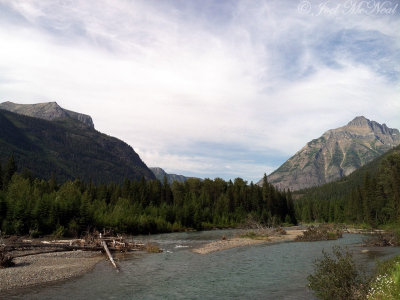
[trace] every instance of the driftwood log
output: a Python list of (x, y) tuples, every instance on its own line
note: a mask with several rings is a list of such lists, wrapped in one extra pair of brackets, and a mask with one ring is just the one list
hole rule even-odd
[(4, 246), (4, 250), (7, 251), (23, 250), (27, 250), (35, 248), (57, 248), (64, 251), (82, 250), (87, 251), (99, 251), (103, 250), (103, 247), (97, 246), (87, 246), (71, 245), (55, 243), (54, 244), (46, 243), (47, 244), (41, 243), (12, 243), (14, 244)]
[(105, 251), (109, 259), (117, 271), (119, 271), (119, 270), (109, 250), (106, 242), (104, 241), (102, 241), (102, 244)]

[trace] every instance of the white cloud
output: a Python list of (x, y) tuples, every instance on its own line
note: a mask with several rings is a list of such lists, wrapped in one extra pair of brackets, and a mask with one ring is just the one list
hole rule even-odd
[[(256, 180), (283, 162), (282, 157), (291, 155), (311, 139), (320, 136), (325, 130), (343, 125), (357, 115), (364, 115), (379, 122), (385, 122), (392, 127), (400, 128), (399, 82), (384, 76), (370, 65), (355, 56), (348, 44), (335, 45), (335, 34), (342, 31), (360, 32), (360, 41), (379, 35), (396, 42), (389, 45), (387, 59), (392, 59), (399, 51), (399, 32), (394, 29), (400, 22), (393, 18), (357, 16), (313, 17), (300, 15), (294, 2), (241, 2), (231, 9), (231, 17), (215, 23), (189, 7), (184, 9), (156, 1), (99, 1), (94, 5), (84, 1), (26, 1), (0, 2), (24, 17), (25, 21), (11, 17), (0, 21), (0, 40), (7, 41), (0, 48), (0, 92), (2, 99), (24, 103), (55, 101), (67, 108), (92, 115), (97, 129), (120, 138), (132, 145), (148, 165), (162, 167), (171, 172), (203, 176), (243, 177), (250, 180)], [(234, 160), (230, 146), (242, 149), (240, 158)], [(254, 153), (265, 153), (264, 158), (243, 157), (246, 147), (250, 156)], [(392, 67), (399, 77), (399, 62), (393, 62)], [(199, 151), (199, 143), (211, 145)], [(267, 157), (279, 153), (274, 162)], [(370, 49), (362, 49), (366, 58)], [(376, 63), (381, 67), (383, 56)], [(335, 63), (331, 66), (327, 63), (328, 59)]]

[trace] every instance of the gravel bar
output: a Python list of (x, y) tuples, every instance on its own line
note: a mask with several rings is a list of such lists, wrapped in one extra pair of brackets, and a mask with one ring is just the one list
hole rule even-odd
[(100, 252), (78, 251), (69, 251), (65, 252), (61, 252), (41, 254), (34, 255), (17, 258), (14, 258), (15, 266), (8, 268), (0, 269), (0, 291), (8, 290), (21, 287), (25, 287), (67, 279), (81, 275), (89, 271), (100, 261), (106, 258)]
[(214, 241), (210, 243), (206, 244), (199, 248), (193, 249), (192, 251), (199, 254), (208, 254), (214, 252), (225, 250), (237, 247), (240, 247), (252, 245), (264, 243), (273, 243), (287, 241), (291, 241), (295, 240), (295, 238), (303, 233), (303, 230), (294, 229), (296, 230), (287, 230), (285, 235), (270, 236), (266, 239), (261, 239), (239, 238), (239, 237), (223, 240)]

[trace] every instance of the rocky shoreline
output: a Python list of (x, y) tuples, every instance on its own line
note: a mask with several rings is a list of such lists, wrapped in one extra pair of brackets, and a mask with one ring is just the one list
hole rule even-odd
[(26, 287), (68, 279), (82, 275), (92, 269), (100, 261), (105, 259), (101, 252), (79, 251), (69, 251), (65, 252), (61, 252), (40, 254), (14, 258), (15, 266), (8, 268), (0, 269), (0, 292), (17, 288)]

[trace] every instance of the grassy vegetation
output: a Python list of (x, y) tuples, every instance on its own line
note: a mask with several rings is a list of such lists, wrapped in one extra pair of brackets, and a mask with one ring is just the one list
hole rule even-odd
[(282, 228), (280, 227), (276, 227), (278, 228), (262, 228), (248, 231), (238, 237), (242, 238), (246, 238), (258, 240), (268, 240), (268, 238), (274, 236), (285, 235), (286, 231)]
[(332, 156), (331, 162), (330, 162), (329, 166), (340, 166), (343, 160), (343, 152), (340, 148), (338, 144), (336, 144), (333, 155)]
[(159, 246), (153, 243), (147, 243), (145, 247), (146, 251), (149, 253), (158, 253), (162, 252), (162, 251)]
[(378, 271), (376, 277), (372, 280), (368, 294), (367, 299), (372, 300), (389, 300), (400, 299), (400, 255), (394, 258), (384, 262), (378, 267)]
[(359, 155), (354, 148), (352, 148), (347, 151), (346, 156), (342, 165), (344, 167), (350, 166), (352, 165), (356, 167), (357, 168), (361, 167), (361, 160), (359, 156)]
[(239, 236), (242, 238), (245, 238), (259, 240), (266, 240), (268, 239), (268, 235), (267, 234), (263, 234), (257, 233), (253, 231), (250, 231), (245, 233)]
[[(389, 300), (400, 299), (400, 256), (398, 256), (378, 264), (376, 274), (370, 282), (369, 293), (368, 291), (367, 299), (372, 300)], [(387, 232), (373, 236), (369, 243), (374, 242), (374, 246), (398, 246), (400, 243), (400, 226), (397, 224), (388, 224), (382, 227)]]

